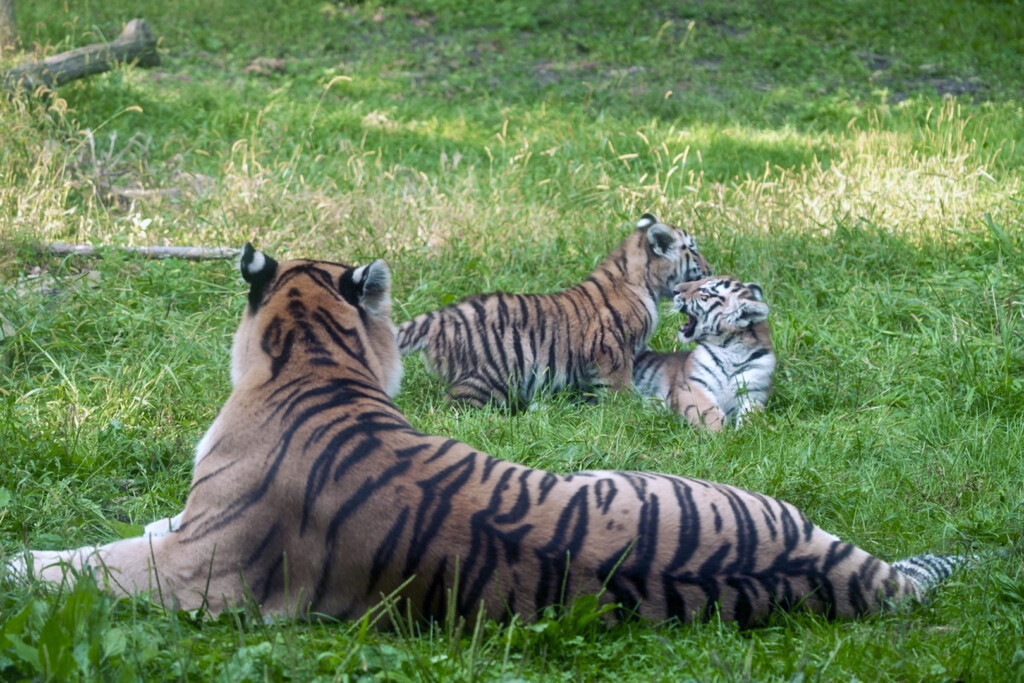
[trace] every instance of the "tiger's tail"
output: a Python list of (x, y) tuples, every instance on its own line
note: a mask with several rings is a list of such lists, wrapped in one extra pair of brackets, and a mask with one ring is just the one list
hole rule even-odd
[(978, 558), (974, 555), (946, 555), (922, 554), (904, 558), (893, 563), (892, 568), (900, 573), (912, 582), (917, 589), (919, 596), (923, 598), (939, 584), (947, 579), (956, 571), (976, 562)]
[(430, 333), (433, 316), (429, 313), (424, 313), (398, 326), (396, 336), (400, 354), (405, 355), (425, 349), (430, 341)]

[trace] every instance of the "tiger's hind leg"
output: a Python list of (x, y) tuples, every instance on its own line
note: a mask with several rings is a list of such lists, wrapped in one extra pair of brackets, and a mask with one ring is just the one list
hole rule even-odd
[(501, 385), (479, 371), (462, 375), (451, 382), (448, 392), (448, 399), (454, 403), (464, 404), (477, 409), (490, 404), (498, 406), (509, 405), (509, 385)]
[(704, 391), (694, 387), (688, 383), (684, 383), (673, 388), (668, 401), (672, 410), (686, 419), (691, 424), (696, 427), (703, 427), (716, 432), (722, 431), (726, 423), (726, 416), (715, 399)]

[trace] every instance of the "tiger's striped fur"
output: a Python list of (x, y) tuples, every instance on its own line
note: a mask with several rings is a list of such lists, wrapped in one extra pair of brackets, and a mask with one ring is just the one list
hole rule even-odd
[(776, 360), (772, 350), (767, 319), (769, 308), (758, 285), (726, 276), (713, 276), (694, 282), (683, 283), (675, 287), (674, 308), (688, 316), (688, 321), (679, 329), (679, 340), (684, 343), (698, 342), (694, 350), (672, 353), (661, 353), (649, 350), (642, 351), (634, 361), (634, 383), (641, 394), (660, 399), (694, 425), (718, 431), (731, 422), (739, 427), (746, 412), (764, 407), (770, 393)]
[(662, 223), (650, 213), (638, 220), (637, 227), (580, 285), (547, 295), (498, 293), (474, 296), (399, 325), (398, 342), (402, 354), (421, 351), (429, 369), (449, 385), (449, 397), (478, 407), (489, 402), (521, 408), (529, 404), (539, 389), (556, 391), (569, 387), (588, 392), (603, 385), (618, 390), (632, 386), (632, 357), (643, 348), (658, 324), (657, 300), (670, 297), (675, 284), (709, 275), (711, 269), (686, 231)]
[(753, 626), (776, 609), (800, 606), (838, 618), (882, 609), (891, 598), (920, 597), (959, 562), (954, 558), (922, 556), (890, 565), (818, 528), (791, 504), (724, 484), (643, 472), (593, 471), (564, 476), (493, 458), (465, 444), (416, 431), (390, 401), (402, 372), (389, 314), (389, 271), (380, 260), (358, 268), (306, 259), (279, 264), (246, 246), (241, 267), (251, 293), (232, 351), (232, 393), (197, 449), (193, 483), (178, 526), (139, 537), (61, 552), (35, 551), (8, 564), (14, 571), (60, 582), (67, 567), (92, 567), (102, 585), (119, 594), (147, 592), (170, 607), (221, 609), (253, 599), (265, 612), (304, 617), (317, 613), (355, 619), (389, 595), (406, 601), (411, 612), (426, 617), (475, 616), (480, 608), (490, 618), (533, 617), (543, 608), (583, 594), (600, 594), (602, 602), (619, 604), (619, 616), (637, 614), (650, 619), (705, 619), (717, 608), (723, 617)]

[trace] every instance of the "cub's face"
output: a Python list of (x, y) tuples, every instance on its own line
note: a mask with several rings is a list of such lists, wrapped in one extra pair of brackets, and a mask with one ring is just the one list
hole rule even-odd
[(741, 332), (753, 325), (767, 319), (769, 307), (763, 300), (763, 293), (759, 285), (752, 283), (744, 283), (735, 278), (726, 276), (714, 276), (691, 282), (681, 283), (675, 287), (674, 308), (688, 317), (687, 322), (679, 328), (679, 340), (686, 343), (723, 336), (727, 334)]
[(335, 373), (339, 367), (358, 374), (362, 365), (373, 373), (372, 380), (390, 396), (397, 394), (402, 376), (402, 367), (391, 317), (390, 271), (381, 259), (360, 267), (322, 261), (298, 260), (279, 263), (247, 244), (243, 251), (240, 267), (243, 277), (250, 285), (247, 307), (236, 335), (232, 353), (232, 382), (236, 386), (249, 381), (264, 383), (297, 371)]
[(696, 241), (684, 230), (661, 222), (651, 214), (645, 214), (637, 223), (637, 231), (644, 231), (646, 238), (646, 248), (649, 261), (648, 270), (648, 283), (660, 298), (672, 297), (674, 287), (681, 283), (699, 279), (710, 275), (712, 271), (706, 260), (697, 248)]

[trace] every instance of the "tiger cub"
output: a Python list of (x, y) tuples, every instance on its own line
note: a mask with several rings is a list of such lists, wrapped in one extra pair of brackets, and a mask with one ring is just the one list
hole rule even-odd
[(595, 595), (620, 618), (702, 620), (716, 613), (745, 625), (757, 624), (776, 609), (806, 608), (834, 618), (881, 610), (893, 599), (919, 598), (965, 560), (957, 557), (920, 555), (890, 564), (818, 528), (791, 504), (724, 484), (646, 472), (594, 471), (560, 475), (493, 458), (461, 442), (416, 431), (392, 402), (402, 371), (390, 316), (390, 272), (382, 260), (358, 267), (306, 259), (279, 263), (246, 245), (240, 266), (250, 294), (232, 349), (230, 396), (197, 448), (192, 485), (177, 528), (101, 545), (62, 551), (34, 551), (7, 563), (13, 572), (60, 583), (68, 570), (92, 569), (100, 585), (117, 594), (147, 593), (169, 608), (220, 610), (253, 602), (268, 615), (356, 619), (386, 599), (398, 601), (396, 612), (443, 620), (447, 615), (533, 618), (547, 606), (563, 604), (582, 594)]
[(604, 385), (616, 390), (631, 387), (633, 355), (645, 347), (658, 322), (657, 301), (672, 296), (672, 288), (678, 283), (710, 275), (710, 268), (689, 233), (661, 222), (651, 214), (643, 214), (632, 233), (582, 283), (562, 291), (545, 295), (497, 293), (473, 296), (433, 312), (422, 314), (398, 327), (398, 344), (402, 355), (421, 350), (429, 371), (447, 382), (451, 399), (475, 406), (491, 403), (523, 409), (541, 388), (554, 392), (569, 387), (588, 392)]
[(634, 361), (634, 382), (640, 394), (664, 400), (672, 410), (686, 418), (691, 424), (719, 432), (728, 422), (740, 426), (744, 414), (764, 406), (770, 393), (776, 360), (772, 350), (767, 319), (769, 308), (758, 285), (726, 276), (717, 276), (677, 285), (674, 307), (689, 318), (680, 328), (678, 338), (683, 343), (698, 342), (692, 351), (663, 353), (647, 350), (640, 353)]

